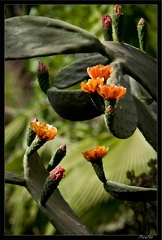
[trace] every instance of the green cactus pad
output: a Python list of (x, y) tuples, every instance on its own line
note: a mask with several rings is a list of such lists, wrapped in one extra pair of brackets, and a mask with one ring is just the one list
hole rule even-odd
[(123, 40), (124, 31), (124, 27), (125, 15), (122, 13), (118, 14), (114, 14), (112, 18), (113, 25), (117, 40), (117, 41), (122, 42)]
[(34, 139), (35, 139), (36, 135), (36, 133), (29, 127), (27, 134), (27, 146), (30, 146)]
[[(24, 176), (26, 184), (26, 187), (29, 192), (38, 205), (38, 206), (43, 213), (49, 220), (54, 227), (62, 234), (67, 235), (65, 234), (78, 235), (76, 234), (83, 235), (88, 235), (93, 234), (87, 228), (74, 213), (68, 204), (64, 199), (61, 194), (58, 188), (54, 191), (47, 202), (45, 207), (40, 204), (40, 200), (42, 192), (42, 189), (46, 179), (49, 175), (48, 171), (46, 170), (40, 157), (36, 151), (35, 153), (28, 158), (25, 153), (23, 161), (24, 169)], [(59, 223), (61, 222), (62, 224)]]
[(88, 120), (101, 115), (101, 112), (96, 109), (88, 93), (86, 93), (79, 89), (77, 90), (63, 90), (52, 87), (54, 88), (50, 88), (47, 92), (47, 96), (50, 103), (53, 108), (56, 112), (57, 114), (66, 119), (73, 121), (81, 121)]
[(47, 178), (43, 186), (42, 194), (41, 195), (41, 199), (40, 201), (42, 205), (45, 205), (47, 201), (50, 197), (59, 184), (59, 183), (58, 181), (54, 182), (54, 181), (49, 178), (51, 177), (47, 177)]
[(146, 47), (147, 33), (148, 25), (147, 27), (147, 22), (146, 22), (143, 24), (137, 25), (137, 29), (139, 42), (140, 50), (142, 51), (146, 51)]
[(40, 87), (45, 94), (47, 94), (47, 91), (50, 87), (49, 79), (49, 75), (48, 71), (46, 72), (38, 72), (37, 74), (38, 80)]
[(30, 13), (31, 7), (33, 6), (29, 5), (24, 5), (26, 4), (22, 5), (22, 9), (23, 9), (25, 15), (29, 15)]
[(49, 172), (55, 168), (61, 161), (65, 156), (66, 154), (66, 150), (62, 150), (62, 148), (58, 147), (60, 148), (57, 148), (49, 163), (48, 164), (47, 169)]
[(156, 201), (157, 199), (157, 189), (153, 188), (146, 188), (134, 186), (131, 186), (124, 184), (107, 180), (105, 184), (104, 185), (104, 189), (110, 194), (114, 197), (122, 200), (129, 201), (141, 202), (146, 201)]
[(15, 16), (14, 10), (14, 6), (12, 5), (5, 5), (5, 11), (7, 15), (7, 17), (10, 17), (8, 18), (13, 17)]
[(112, 31), (112, 27), (107, 28), (103, 28), (102, 26), (102, 31), (105, 41), (113, 41)]
[(48, 56), (60, 54), (85, 53), (90, 52), (98, 52), (102, 45), (98, 38), (92, 34), (80, 28), (68, 23), (63, 21), (40, 16), (26, 16), (22, 16), (11, 18), (5, 20), (5, 59), (8, 60), (34, 58), (32, 57)]
[(54, 87), (61, 89), (65, 88), (70, 87), (86, 79), (88, 80), (90, 78), (88, 75), (87, 71), (87, 67), (91, 67), (100, 64), (105, 65), (109, 62), (108, 58), (106, 58), (99, 54), (94, 54), (96, 55), (89, 56), (82, 59), (78, 60), (71, 64), (61, 70), (55, 78), (54, 81)]
[(137, 98), (134, 96), (133, 96), (137, 111), (138, 115), (138, 127), (149, 144), (153, 147), (156, 152), (157, 150), (157, 121), (153, 116), (151, 113), (151, 111), (147, 105), (143, 103)]
[(26, 152), (26, 155), (29, 157), (30, 156), (35, 152), (46, 143), (46, 141), (41, 139), (37, 136), (35, 138), (30, 145)]
[(103, 50), (101, 50), (101, 54), (105, 56), (106, 55), (108, 56), (107, 57), (113, 61), (117, 59), (122, 65), (123, 72), (124, 72), (133, 78), (141, 84), (144, 88), (152, 97), (156, 102), (157, 100), (157, 71), (156, 60), (152, 58), (152, 57), (136, 48), (130, 45), (125, 43), (121, 43), (113, 41), (106, 41), (104, 42), (103, 43)]
[(105, 113), (105, 121), (109, 131), (116, 137), (121, 139), (125, 139), (129, 137), (133, 134), (137, 127), (138, 119), (136, 108), (133, 98), (130, 92), (129, 86), (124, 79), (122, 72), (122, 70), (120, 64), (114, 62), (110, 65), (113, 67), (113, 72), (111, 76), (107, 81), (108, 84), (113, 84), (122, 86), (128, 89), (126, 93), (122, 98), (116, 101), (115, 106), (113, 106), (113, 117), (111, 117), (111, 121), (107, 120), (107, 116)]
[(97, 176), (101, 182), (105, 183), (106, 181), (105, 173), (104, 172), (102, 159), (100, 160), (96, 160), (98, 161), (91, 162), (93, 168)]

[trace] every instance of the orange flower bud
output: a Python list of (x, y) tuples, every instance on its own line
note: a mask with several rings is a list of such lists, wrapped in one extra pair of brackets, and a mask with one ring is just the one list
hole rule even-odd
[(117, 14), (121, 14), (122, 12), (122, 6), (118, 5), (117, 4), (114, 8), (114, 12)]

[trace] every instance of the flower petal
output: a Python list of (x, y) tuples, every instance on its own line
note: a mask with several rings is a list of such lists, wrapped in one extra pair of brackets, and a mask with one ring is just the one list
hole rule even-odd
[(124, 96), (127, 90), (127, 89), (121, 86), (119, 86), (112, 84), (105, 84), (103, 85), (99, 85), (99, 87), (97, 89), (98, 94), (102, 96), (104, 99), (109, 100), (116, 100)]
[(93, 78), (88, 80), (88, 82), (86, 83), (82, 82), (81, 84), (81, 88), (84, 92), (93, 93), (96, 91), (98, 86), (103, 84), (104, 82), (104, 78), (101, 78), (97, 77), (99, 78), (93, 79)]
[(100, 160), (107, 155), (108, 151), (108, 150), (109, 149), (104, 146), (97, 146), (95, 147), (90, 150), (82, 152), (83, 155), (85, 159), (91, 162), (92, 160), (92, 162), (98, 160)]
[(30, 124), (30, 126), (32, 129), (37, 135), (40, 139), (47, 141), (52, 140), (57, 134), (57, 128), (56, 128), (51, 125), (41, 122), (37, 121), (36, 123), (36, 121), (32, 121)]
[(100, 64), (92, 67), (88, 67), (87, 69), (88, 75), (92, 78), (96, 79), (97, 77), (104, 78), (104, 80), (108, 79), (110, 76), (112, 72), (112, 67), (109, 65), (105, 66)]

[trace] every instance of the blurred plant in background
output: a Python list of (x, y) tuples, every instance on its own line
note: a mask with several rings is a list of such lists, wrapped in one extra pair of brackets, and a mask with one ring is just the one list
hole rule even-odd
[[(69, 54), (35, 58), (26, 60), (7, 61), (5, 64), (5, 169), (23, 176), (23, 165), (22, 161), (25, 150), (25, 146), (26, 136), (29, 124), (34, 117), (38, 118), (41, 122), (48, 122), (59, 129), (59, 136), (56, 137), (56, 141), (46, 143), (39, 151), (40, 156), (44, 164), (48, 165), (48, 160), (52, 157), (54, 150), (63, 144), (66, 144), (68, 151), (63, 163), (63, 167), (67, 169), (66, 180), (61, 183), (59, 188), (63, 196), (80, 219), (91, 229), (94, 234), (134, 234), (138, 233), (138, 229), (134, 215), (135, 206), (128, 206), (124, 201), (113, 198), (104, 191), (93, 170), (83, 158), (81, 152), (86, 149), (89, 149), (97, 145), (104, 145), (109, 147), (109, 154), (105, 158), (103, 163), (106, 174), (109, 178), (115, 181), (130, 184), (125, 172), (134, 170), (136, 176), (151, 170), (147, 164), (150, 159), (157, 159), (157, 152), (150, 146), (138, 129), (135, 132), (130, 138), (122, 140), (114, 137), (108, 133), (102, 117), (100, 116), (89, 120), (72, 122), (61, 117), (55, 112), (49, 103), (46, 95), (41, 91), (37, 78), (38, 61), (43, 61), (48, 68), (50, 84), (53, 85), (53, 79), (62, 68), (73, 62), (75, 58), (75, 54)], [(39, 209), (25, 188), (18, 186), (7, 184), (5, 186), (5, 235), (38, 234), (49, 235), (58, 233), (57, 231)], [(103, 40), (101, 18), (104, 15), (113, 12), (114, 5), (88, 5), (55, 4), (47, 5), (32, 5), (30, 15), (37, 16), (43, 16), (62, 20), (84, 29), (92, 33), (102, 41)], [(127, 4), (122, 6), (125, 13), (125, 28), (123, 41), (133, 46), (138, 47), (137, 23), (142, 16), (148, 23), (147, 53), (156, 59), (157, 45), (157, 5), (131, 5)], [(24, 15), (20, 5), (14, 5), (14, 10), (16, 15)], [(152, 234), (156, 233), (154, 226), (150, 230)]]

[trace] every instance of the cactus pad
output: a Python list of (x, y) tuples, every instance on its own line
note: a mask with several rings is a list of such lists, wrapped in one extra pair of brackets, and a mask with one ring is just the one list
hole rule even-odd
[(102, 64), (104, 65), (108, 64), (109, 60), (103, 56), (99, 54), (94, 54), (96, 55), (89, 56), (82, 59), (78, 60), (64, 68), (58, 73), (54, 80), (54, 87), (61, 89), (65, 88), (70, 87), (84, 80), (89, 78), (87, 71), (87, 67), (89, 67), (94, 66), (98, 64)]
[(121, 139), (125, 139), (129, 137), (133, 134), (137, 127), (138, 119), (136, 108), (133, 98), (130, 92), (129, 86), (124, 79), (121, 68), (119, 63), (115, 62), (110, 65), (113, 67), (113, 72), (111, 76), (107, 81), (108, 84), (113, 84), (122, 86), (128, 89), (126, 93), (121, 99), (117, 100), (114, 107), (113, 108), (113, 116), (111, 119), (111, 121), (107, 121), (106, 114), (105, 115), (105, 120), (109, 131), (116, 137)]
[(62, 117), (69, 120), (74, 121), (81, 121), (91, 119), (100, 115), (101, 115), (101, 112), (96, 109), (88, 93), (86, 93), (81, 90), (62, 90), (54, 87), (49, 89), (48, 88), (47, 95), (48, 99), (51, 105), (56, 112), (58, 114)]
[(124, 72), (133, 78), (143, 86), (146, 91), (150, 94), (155, 101), (157, 101), (157, 79), (156, 81), (157, 75), (157, 65), (156, 67), (157, 62), (156, 60), (147, 54), (132, 46), (128, 44), (109, 41), (105, 41), (104, 43), (103, 41), (103, 49), (102, 53), (100, 54), (104, 54), (103, 52), (106, 52), (108, 58), (114, 61), (118, 59), (122, 65), (123, 72)]
[(98, 38), (92, 34), (80, 28), (66, 22), (59, 20), (38, 16), (27, 16), (22, 16), (11, 18), (5, 20), (5, 59), (8, 60), (20, 59), (44, 56), (48, 56), (60, 54), (85, 53), (90, 52), (98, 52), (102, 45)]

